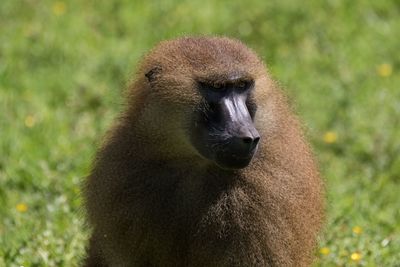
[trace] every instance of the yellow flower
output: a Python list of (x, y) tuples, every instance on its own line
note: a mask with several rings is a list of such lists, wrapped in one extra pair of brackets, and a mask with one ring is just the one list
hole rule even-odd
[(28, 209), (27, 205), (23, 203), (20, 203), (16, 205), (16, 207), (17, 211), (22, 212), (22, 213), (27, 211)]
[(393, 71), (392, 65), (387, 63), (384, 63), (377, 66), (377, 72), (379, 76), (383, 77), (387, 77), (391, 76), (391, 75)]
[(35, 125), (36, 121), (35, 117), (31, 115), (29, 115), (26, 117), (24, 122), (26, 127), (31, 128)]
[(65, 3), (61, 1), (58, 1), (53, 4), (52, 9), (53, 13), (57, 16), (60, 16), (64, 14), (66, 10), (66, 5)]
[(350, 255), (352, 256), (350, 256), (353, 261), (360, 261), (362, 257), (362, 256), (359, 252), (355, 252)]
[(332, 131), (329, 131), (325, 133), (323, 137), (324, 142), (330, 144), (335, 143), (337, 140), (337, 135), (336, 133)]
[(352, 228), (353, 233), (354, 233), (358, 235), (362, 233), (363, 229), (359, 226), (356, 226)]
[(323, 247), (319, 250), (320, 254), (326, 255), (330, 254), (330, 249), (327, 247)]

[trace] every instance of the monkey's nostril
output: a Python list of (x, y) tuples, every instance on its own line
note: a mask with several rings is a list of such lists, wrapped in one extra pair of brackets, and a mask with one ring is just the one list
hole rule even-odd
[(258, 137), (253, 137), (255, 138), (249, 137), (243, 137), (242, 139), (243, 143), (245, 143), (247, 145), (251, 145), (256, 146), (258, 143), (260, 139), (259, 135)]
[(247, 144), (251, 144), (253, 142), (253, 138), (249, 137), (246, 137), (242, 138), (243, 142)]

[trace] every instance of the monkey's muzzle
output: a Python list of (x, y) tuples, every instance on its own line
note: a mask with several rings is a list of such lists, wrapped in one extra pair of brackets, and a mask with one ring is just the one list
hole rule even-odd
[(226, 97), (223, 101), (221, 101), (220, 106), (224, 124), (224, 132), (223, 136), (228, 137), (221, 143), (224, 144), (217, 149), (215, 159), (217, 164), (223, 168), (238, 169), (246, 167), (252, 159), (257, 149), (260, 138), (260, 136), (256, 128), (250, 115), (244, 99), (238, 96)]

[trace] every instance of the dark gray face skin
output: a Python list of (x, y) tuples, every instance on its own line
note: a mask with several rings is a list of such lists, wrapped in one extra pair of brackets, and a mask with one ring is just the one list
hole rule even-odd
[(239, 169), (247, 167), (257, 149), (260, 138), (259, 134), (253, 123), (256, 110), (256, 105), (252, 96), (252, 91), (254, 86), (254, 82), (251, 78), (239, 77), (217, 83), (212, 81), (198, 81), (198, 89), (203, 97), (203, 101), (195, 113), (192, 128), (191, 140), (194, 146), (202, 156), (214, 162), (220, 167), (224, 169)]

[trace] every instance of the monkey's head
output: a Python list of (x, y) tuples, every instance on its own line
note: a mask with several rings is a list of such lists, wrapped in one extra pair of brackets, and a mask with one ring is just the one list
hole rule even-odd
[(186, 150), (198, 153), (202, 158), (214, 163), (218, 166), (225, 169), (238, 169), (246, 167), (251, 161), (259, 145), (260, 135), (255, 124), (257, 113), (257, 107), (255, 91), (262, 89), (266, 76), (264, 66), (255, 53), (238, 41), (226, 38), (210, 37), (198, 37), (196, 38), (184, 38), (163, 42), (159, 45), (148, 55), (141, 68), (140, 74), (145, 84), (146, 95), (151, 95), (151, 114), (157, 113), (162, 118), (158, 121), (149, 121), (165, 133), (165, 138), (173, 139), (192, 148)]

